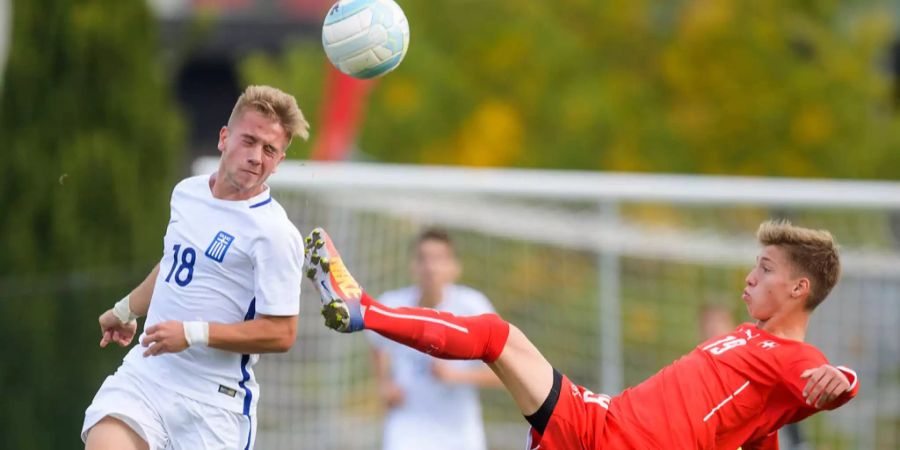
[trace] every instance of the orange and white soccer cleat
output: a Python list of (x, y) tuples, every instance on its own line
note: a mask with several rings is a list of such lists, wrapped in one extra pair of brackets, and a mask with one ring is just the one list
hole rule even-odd
[(364, 310), (361, 306), (360, 301), (363, 291), (344, 264), (329, 235), (321, 228), (315, 228), (305, 240), (305, 259), (306, 275), (313, 283), (320, 295), (321, 301), (323, 306), (321, 312), (325, 320), (326, 326), (340, 332), (350, 333), (364, 329), (363, 318)]

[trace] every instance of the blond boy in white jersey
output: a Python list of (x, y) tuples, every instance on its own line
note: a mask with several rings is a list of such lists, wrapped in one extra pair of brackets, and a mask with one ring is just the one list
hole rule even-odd
[(302, 237), (264, 183), (283, 159), (293, 136), (308, 137), (308, 126), (293, 96), (268, 86), (251, 86), (239, 97), (227, 125), (219, 133), (220, 164), (216, 173), (182, 180), (172, 192), (170, 221), (165, 234), (163, 258), (139, 286), (99, 317), (102, 348), (113, 342), (126, 347), (136, 333), (136, 318), (146, 315), (143, 334), (115, 374), (107, 377), (85, 414), (82, 437), (88, 450), (199, 449), (252, 449), (255, 438), (255, 410), (259, 395), (252, 368), (260, 353), (289, 351), (296, 338), (302, 265)]

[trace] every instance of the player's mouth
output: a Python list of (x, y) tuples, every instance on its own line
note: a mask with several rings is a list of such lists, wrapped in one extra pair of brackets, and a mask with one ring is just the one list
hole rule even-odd
[(746, 302), (748, 302), (751, 298), (749, 293), (747, 289), (745, 289), (742, 293), (742, 294), (741, 298)]
[(240, 169), (244, 172), (251, 174), (255, 176), (258, 176), (259, 174), (253, 171), (246, 169)]

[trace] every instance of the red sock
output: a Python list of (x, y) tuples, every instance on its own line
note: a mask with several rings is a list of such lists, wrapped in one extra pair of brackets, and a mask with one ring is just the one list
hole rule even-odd
[(395, 308), (385, 307), (363, 292), (360, 304), (365, 308), (364, 317), (365, 328), (376, 332), (390, 339), (436, 357), (446, 359), (478, 359), (488, 362), (493, 362), (499, 357), (506, 343), (509, 332), (509, 324), (496, 314), (486, 314), (475, 316), (456, 316), (450, 313), (437, 311), (432, 309), (411, 307)]

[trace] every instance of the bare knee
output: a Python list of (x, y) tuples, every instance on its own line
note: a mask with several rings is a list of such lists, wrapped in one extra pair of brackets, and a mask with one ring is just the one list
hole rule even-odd
[(140, 435), (124, 422), (113, 417), (107, 416), (102, 419), (89, 430), (85, 444), (85, 450), (149, 450), (149, 445), (142, 439)]

